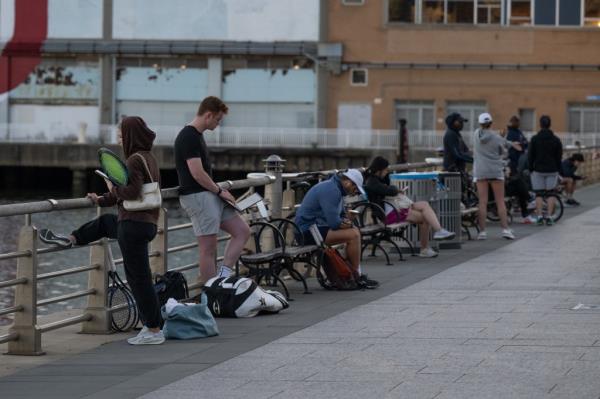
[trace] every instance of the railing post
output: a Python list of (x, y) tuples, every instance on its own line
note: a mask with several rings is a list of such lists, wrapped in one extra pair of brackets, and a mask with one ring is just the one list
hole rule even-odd
[[(111, 253), (108, 247), (110, 245), (105, 237), (100, 245), (94, 245), (90, 247), (90, 265), (99, 265), (99, 267), (90, 271), (88, 275), (88, 288), (95, 290), (95, 293), (87, 297), (87, 305), (84, 313), (92, 314), (92, 319), (82, 323), (82, 328), (81, 333), (98, 334), (106, 334), (111, 332), (111, 315), (109, 310), (107, 294), (108, 290), (108, 272)], [(98, 207), (98, 216), (102, 211)]]
[(15, 355), (31, 355), (35, 356), (44, 354), (41, 347), (41, 331), (37, 324), (37, 270), (38, 266), (37, 245), (37, 229), (31, 225), (31, 215), (27, 214), (25, 225), (20, 229), (18, 244), (18, 251), (30, 251), (30, 255), (26, 257), (18, 258), (17, 265), (17, 279), (22, 278), (28, 279), (25, 283), (17, 285), (15, 291), (15, 306), (22, 306), (22, 311), (15, 313), (14, 320), (9, 332), (18, 334), (18, 340), (8, 342), (8, 354)]
[(265, 186), (265, 197), (269, 199), (270, 203), (271, 215), (275, 218), (280, 218), (282, 213), (283, 193), (283, 187), (282, 174), (284, 167), (285, 161), (277, 155), (270, 155), (268, 158), (263, 160), (265, 167), (265, 171), (267, 175), (275, 177), (274, 182)]
[(158, 255), (150, 258), (150, 266), (153, 274), (165, 274), (168, 270), (168, 217), (166, 208), (161, 208), (157, 225), (158, 229), (157, 233), (151, 244), (151, 252), (158, 252)]

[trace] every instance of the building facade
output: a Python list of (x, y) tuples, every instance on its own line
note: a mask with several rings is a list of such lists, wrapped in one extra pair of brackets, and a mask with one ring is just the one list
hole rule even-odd
[(470, 119), (465, 129), (471, 130), (477, 114), (488, 110), (496, 120), (496, 128), (502, 128), (512, 115), (520, 115), (524, 130), (536, 130), (538, 117), (548, 113), (552, 118), (555, 131), (586, 132), (600, 132), (600, 0), (330, 0), (328, 11), (328, 41), (343, 43), (343, 55), (340, 75), (329, 77), (327, 124), (331, 127), (349, 126), (378, 129), (396, 129), (399, 118), (407, 118), (409, 130), (444, 130), (444, 117), (451, 112), (458, 111)]

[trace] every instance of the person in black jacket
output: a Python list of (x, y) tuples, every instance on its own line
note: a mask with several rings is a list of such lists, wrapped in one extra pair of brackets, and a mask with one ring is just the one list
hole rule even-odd
[(565, 185), (565, 191), (567, 199), (566, 204), (579, 207), (580, 203), (573, 198), (573, 194), (575, 190), (577, 181), (584, 179), (584, 176), (577, 175), (576, 172), (578, 168), (584, 161), (583, 154), (579, 153), (574, 153), (568, 158), (563, 161), (561, 167), (561, 173), (562, 181)]
[[(544, 221), (542, 214), (543, 201), (542, 194), (547, 191), (555, 189), (558, 183), (558, 176), (561, 169), (562, 153), (562, 144), (559, 138), (555, 136), (552, 130), (550, 130), (551, 120), (549, 116), (543, 115), (540, 119), (540, 131), (532, 137), (528, 152), (528, 162), (531, 173), (531, 182), (532, 188), (536, 193), (536, 213), (538, 225), (542, 225)], [(548, 215), (553, 214), (555, 206), (555, 201), (553, 197), (548, 197)], [(554, 225), (554, 220), (549, 215), (545, 219), (547, 225)]]
[(520, 126), (520, 121), (519, 117), (515, 115), (510, 118), (509, 124), (507, 127), (507, 134), (506, 139), (511, 142), (516, 142), (520, 144), (521, 148), (520, 150), (514, 147), (510, 147), (508, 150), (508, 154), (510, 170), (510, 175), (513, 176), (517, 173), (518, 166), (518, 162), (522, 154), (523, 154), (527, 151), (528, 143), (527, 139), (519, 128)]
[(389, 173), (389, 161), (381, 156), (377, 156), (372, 161), (366, 172), (366, 177), (364, 188), (370, 201), (380, 206), (386, 214), (386, 224), (393, 224), (407, 221), (419, 225), (420, 247), (421, 248), (419, 256), (424, 257), (436, 257), (438, 253), (429, 247), (429, 236), (430, 228), (434, 228), (434, 240), (441, 240), (452, 239), (456, 234), (442, 228), (436, 215), (429, 203), (422, 201), (412, 203), (408, 209), (394, 209), (384, 201), (385, 197), (392, 197), (398, 195), (400, 192), (399, 188), (390, 184)]
[(447, 129), (443, 138), (444, 151), (443, 164), (444, 171), (460, 172), (464, 172), (466, 168), (466, 163), (473, 163), (473, 158), (469, 153), (469, 149), (465, 143), (460, 132), (463, 128), (464, 122), (469, 121), (462, 117), (459, 113), (452, 113), (446, 117), (445, 123), (446, 121)]

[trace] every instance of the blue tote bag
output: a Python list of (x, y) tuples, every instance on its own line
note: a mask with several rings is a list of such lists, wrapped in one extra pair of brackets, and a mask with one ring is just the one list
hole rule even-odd
[(173, 308), (168, 315), (164, 306), (161, 308), (163, 318), (165, 322), (163, 329), (164, 336), (168, 339), (190, 339), (203, 338), (218, 335), (219, 333), (215, 319), (207, 306), (207, 299), (205, 294), (201, 294), (201, 302), (197, 304), (177, 306)]

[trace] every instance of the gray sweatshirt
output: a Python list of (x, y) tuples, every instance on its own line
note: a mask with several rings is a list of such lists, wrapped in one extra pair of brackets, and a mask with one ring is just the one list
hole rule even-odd
[(474, 156), (473, 177), (478, 180), (483, 179), (504, 179), (504, 173), (503, 171), (504, 163), (503, 159), (506, 154), (506, 149), (512, 144), (498, 134), (491, 130), (479, 128), (473, 133), (473, 146)]

